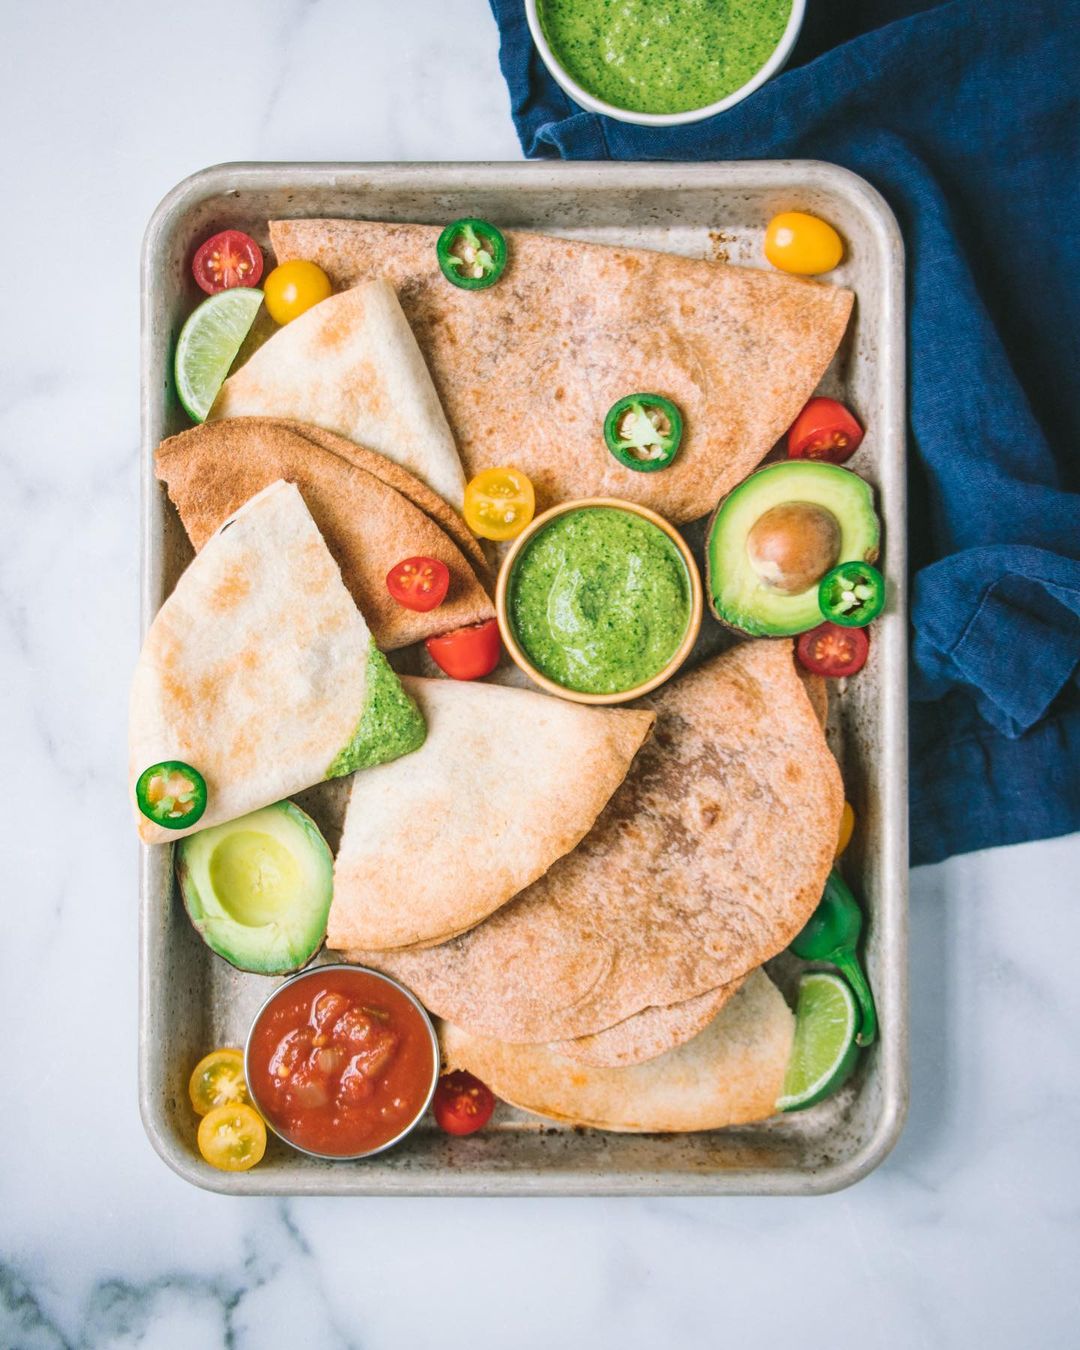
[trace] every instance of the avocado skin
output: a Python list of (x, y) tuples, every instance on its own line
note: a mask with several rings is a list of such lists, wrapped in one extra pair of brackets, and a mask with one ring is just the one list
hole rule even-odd
[[(830, 509), (841, 525), (842, 542), (837, 564), (857, 560), (875, 562), (880, 549), (880, 522), (875, 511), (873, 489), (864, 479), (847, 468), (821, 461), (787, 459), (764, 465), (720, 499), (708, 522), (705, 539), (706, 587), (710, 609), (717, 621), (734, 632), (761, 637), (792, 637), (824, 622), (817, 603), (817, 586), (790, 597), (767, 587), (753, 574), (746, 547), (750, 527), (771, 507), (788, 502), (810, 501)], [(723, 536), (733, 504), (754, 504), (755, 498), (761, 499), (748, 514), (744, 528), (731, 530), (729, 539)], [(743, 590), (742, 602), (731, 592)], [(726, 567), (719, 566), (721, 549)]]
[[(205, 945), (240, 971), (269, 975), (290, 973), (308, 964), (323, 946), (333, 889), (333, 856), (315, 821), (292, 801), (283, 801), (240, 818), (188, 836), (177, 843), (175, 869), (184, 905), (190, 921)], [(248, 927), (233, 920), (218, 904), (210, 876), (210, 861), (215, 850), (230, 833), (268, 826), (281, 832), (276, 838), (298, 858), (307, 884), (290, 909), (289, 920), (296, 940), (272, 945), (279, 934), (266, 925)]]

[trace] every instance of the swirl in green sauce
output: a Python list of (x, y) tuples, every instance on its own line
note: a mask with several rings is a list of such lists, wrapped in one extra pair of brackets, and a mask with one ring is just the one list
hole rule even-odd
[(621, 109), (652, 114), (668, 114), (694, 110), (721, 100), (746, 84), (769, 59), (782, 37), (791, 13), (792, 0), (540, 0), (538, 8), (542, 29), (557, 60), (577, 83), (596, 97)]
[(689, 578), (681, 555), (662, 530), (635, 514), (612, 508), (590, 506), (556, 517), (531, 540), (513, 566), (508, 589), (508, 613), (516, 638), (534, 667), (563, 687), (583, 693), (612, 693), (634, 688), (660, 672), (676, 652), (687, 630), (691, 611)]

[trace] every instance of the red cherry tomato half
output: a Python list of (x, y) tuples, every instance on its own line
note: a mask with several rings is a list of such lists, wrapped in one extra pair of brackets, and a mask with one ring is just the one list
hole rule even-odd
[(236, 287), (255, 287), (263, 274), (263, 255), (257, 243), (248, 235), (238, 230), (225, 230), (207, 239), (198, 249), (193, 260), (193, 270), (196, 282), (208, 295)]
[(866, 663), (869, 647), (869, 637), (865, 628), (849, 628), (826, 622), (798, 637), (796, 651), (800, 663), (814, 674), (836, 678), (856, 674)]
[(447, 595), (450, 579), (449, 569), (444, 562), (425, 556), (412, 556), (395, 565), (386, 576), (386, 584), (392, 598), (406, 608), (416, 611), (427, 612), (439, 606)]
[(492, 619), (485, 622), (457, 629), (444, 635), (427, 639), (425, 644), (431, 657), (445, 674), (457, 680), (473, 680), (490, 674), (498, 664), (501, 653), (501, 642), (497, 620)]
[(846, 407), (835, 400), (823, 397), (814, 397), (805, 405), (788, 432), (788, 457), (821, 460), (839, 464), (847, 460), (861, 444), (865, 431)]
[(433, 1099), (433, 1108), (437, 1124), (446, 1133), (457, 1136), (468, 1135), (482, 1128), (490, 1120), (496, 1100), (486, 1085), (466, 1071), (458, 1070), (445, 1075), (439, 1080)]

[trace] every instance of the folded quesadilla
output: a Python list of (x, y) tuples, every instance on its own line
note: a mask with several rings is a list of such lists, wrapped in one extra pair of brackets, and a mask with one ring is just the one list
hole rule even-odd
[(686, 1042), (703, 1030), (741, 986), (741, 979), (675, 1004), (647, 1008), (608, 1028), (586, 1036), (551, 1043), (551, 1050), (565, 1057), (584, 1064), (601, 1067), (617, 1067), (641, 1063), (657, 1057)]
[(480, 683), (406, 678), (402, 682), (425, 716), (428, 732), (423, 748), (407, 760), (355, 777), (336, 863), (327, 943), (332, 947), (385, 949), (442, 941), (475, 925), (532, 882), (581, 840), (622, 780), (654, 721), (651, 712), (591, 708), (531, 691)]
[[(282, 478), (297, 485), (355, 602), (365, 616), (378, 647), (390, 650), (494, 617), (494, 608), (469, 562), (440, 524), (400, 491), (366, 468), (322, 446), (288, 423), (262, 418), (236, 418), (200, 425), (162, 442), (154, 462), (195, 548), (200, 550), (220, 524), (263, 487)], [(387, 588), (386, 575), (400, 561), (419, 554), (445, 562), (451, 578), (448, 596), (438, 608), (425, 613), (405, 608), (392, 598)], [(382, 457), (366, 451), (365, 465)]]
[(490, 573), (491, 565), (477, 537), (472, 534), (462, 516), (425, 483), (396, 462), (386, 456), (319, 427), (289, 419), (257, 419), (265, 422), (285, 426), (325, 449), (367, 471), (405, 496), (445, 530), (473, 565), (482, 578)]
[(422, 715), (380, 653), (295, 485), (277, 482), (264, 489), (221, 526), (182, 575), (150, 627), (136, 667), (130, 704), (129, 773), (132, 789), (142, 770), (161, 761), (179, 761), (195, 768), (207, 783), (207, 807), (198, 824), (186, 830), (167, 830), (138, 813), (139, 833), (146, 843), (167, 842), (272, 804), (317, 782), (404, 755), (421, 745), (426, 734)]
[(843, 803), (840, 774), (795, 667), (790, 641), (746, 641), (664, 686), (638, 705), (656, 712), (656, 725), (621, 785), (582, 842), (529, 887), (476, 928), (438, 947), (379, 953), (348, 953), (403, 980), (434, 1013), (478, 1035), (516, 1042), (550, 1042), (582, 1037), (612, 1027), (642, 1010), (681, 1002), (740, 978), (787, 946), (813, 912), (832, 864)]
[[(541, 508), (571, 498), (597, 495), (627, 498), (653, 508), (677, 524), (698, 518), (760, 462), (814, 392), (845, 331), (854, 296), (845, 289), (780, 274), (634, 248), (613, 247), (515, 231), (506, 232), (509, 260), (498, 283), (481, 291), (460, 290), (442, 277), (436, 255), (437, 226), (318, 219), (270, 222), (271, 240), (279, 261), (301, 258), (317, 262), (341, 288), (382, 276), (395, 288), (427, 362), (469, 478), (487, 467), (511, 463), (531, 476)], [(603, 429), (606, 412), (621, 397), (642, 391), (664, 395), (681, 409), (685, 430), (676, 460), (662, 472), (642, 473), (622, 465), (606, 448)]]
[(498, 1097), (520, 1108), (557, 1121), (621, 1132), (680, 1132), (712, 1129), (766, 1119), (775, 1112), (793, 1042), (795, 1019), (782, 996), (763, 971), (756, 970), (704, 1030), (683, 1045), (645, 1063), (617, 1068), (589, 1067), (566, 1058), (547, 1045), (514, 1044), (478, 1037), (446, 1022), (439, 1028), (444, 1061), (448, 1069), (465, 1069), (482, 1079)]
[(370, 448), (399, 463), (433, 489), (456, 511), (461, 511), (465, 479), (450, 429), (418, 345), (392, 288), (383, 281), (368, 279), (367, 283), (322, 301), (276, 332), (225, 382), (210, 412), (209, 420), (249, 415), (290, 418), (320, 427)]

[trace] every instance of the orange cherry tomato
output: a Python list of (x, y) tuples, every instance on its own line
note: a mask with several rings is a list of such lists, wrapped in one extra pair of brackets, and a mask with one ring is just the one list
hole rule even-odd
[(505, 541), (516, 537), (532, 521), (535, 510), (535, 496), (533, 486), (528, 476), (514, 467), (498, 467), (482, 471), (467, 484), (464, 497), (464, 515), (469, 528), (479, 537), (495, 541)]
[(245, 1171), (257, 1164), (264, 1156), (267, 1140), (266, 1127), (261, 1117), (251, 1105), (241, 1103), (218, 1106), (209, 1111), (200, 1121), (197, 1139), (199, 1150), (206, 1162), (219, 1170), (232, 1171)]
[(852, 838), (855, 824), (855, 817), (853, 809), (850, 803), (845, 800), (842, 814), (835, 857), (839, 858), (846, 850)]
[(832, 270), (839, 264), (843, 256), (843, 243), (838, 233), (830, 224), (806, 212), (793, 211), (780, 213), (769, 222), (766, 232), (764, 250), (767, 260), (778, 269), (800, 275), (815, 275)]
[(412, 556), (395, 565), (386, 576), (386, 584), (391, 597), (404, 607), (414, 611), (427, 612), (436, 608), (443, 602), (449, 589), (450, 575), (447, 565), (441, 561), (425, 556)]
[(248, 1096), (244, 1074), (243, 1055), (239, 1049), (229, 1047), (213, 1051), (199, 1061), (192, 1073), (189, 1082), (189, 1095), (193, 1109), (199, 1116), (204, 1116), (216, 1107), (247, 1102)]
[(498, 665), (501, 654), (501, 640), (496, 618), (485, 622), (460, 628), (444, 635), (427, 639), (425, 645), (431, 657), (445, 674), (457, 680), (473, 680), (490, 674)]
[(433, 1099), (433, 1109), (437, 1123), (444, 1132), (457, 1136), (468, 1135), (482, 1128), (489, 1120), (494, 1110), (495, 1099), (489, 1088), (469, 1072), (458, 1070), (445, 1075), (439, 1080)]
[(325, 272), (312, 261), (294, 260), (279, 265), (268, 274), (263, 284), (264, 302), (271, 317), (278, 325), (285, 325), (332, 294), (331, 283)]

